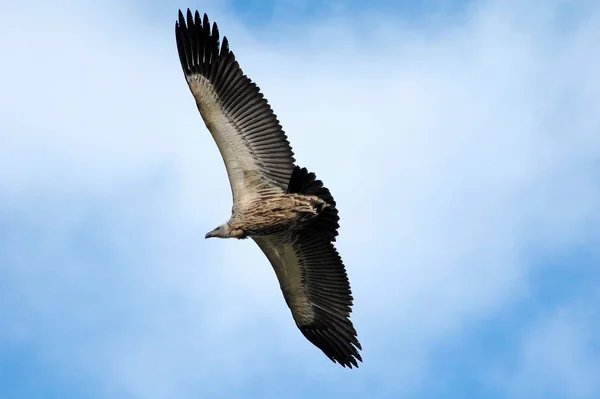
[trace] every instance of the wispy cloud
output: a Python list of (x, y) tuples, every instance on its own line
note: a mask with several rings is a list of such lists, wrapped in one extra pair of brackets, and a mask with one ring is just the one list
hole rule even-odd
[[(130, 4), (112, 3), (103, 6), (63, 1), (29, 15), (26, 5), (12, 5), (0, 19), (0, 51), (6, 61), (0, 67), (0, 302), (5, 327), (0, 333), (0, 348), (20, 348), (29, 354), (6, 360), (36, 371), (40, 386), (66, 397), (82, 396), (67, 386), (78, 382), (100, 396), (181, 397), (222, 394), (279, 397), (294, 380), (303, 383), (295, 394), (326, 393), (384, 396), (428, 391), (437, 359), (434, 349), (453, 343), (465, 331), (476, 331), (480, 323), (529, 300), (547, 259), (562, 251), (584, 246), (597, 261), (600, 219), (598, 175), (600, 84), (598, 80), (600, 7), (593, 2), (478, 3), (465, 8), (459, 19), (425, 19), (419, 27), (397, 22), (396, 16), (369, 11), (368, 23), (358, 23), (351, 11), (337, 12), (335, 17), (249, 27), (227, 6), (207, 5), (210, 18), (218, 22), (246, 73), (259, 84), (287, 131), (300, 164), (316, 172), (334, 194), (342, 214), (339, 248), (349, 271), (356, 304), (353, 317), (363, 344), (365, 363), (353, 373), (333, 366), (297, 332), (268, 262), (252, 242), (204, 241), (203, 234), (229, 217), (230, 191), (219, 153), (198, 114), (179, 67), (172, 31), (176, 10), (139, 10)], [(521, 363), (509, 381), (536, 381), (513, 389), (523, 395), (555, 389), (566, 397), (597, 394), (600, 388), (589, 381), (584, 365), (597, 363), (598, 350), (583, 355), (592, 342), (580, 331), (594, 326), (569, 327), (563, 312), (527, 332)], [(555, 339), (571, 351), (548, 352)], [(572, 267), (589, 268), (594, 263), (580, 258)], [(547, 371), (540, 371), (533, 359), (546, 359)], [(44, 377), (65, 382), (62, 388), (40, 380)], [(556, 378), (564, 364), (571, 370), (562, 378)], [(487, 365), (475, 364), (472, 373), (479, 373)], [(26, 384), (13, 384), (16, 393)]]
[(595, 398), (600, 390), (600, 386), (595, 372), (600, 366), (600, 359), (598, 355), (600, 348), (600, 343), (597, 338), (600, 327), (598, 323), (598, 297), (592, 294), (587, 296), (585, 301), (575, 300), (545, 313), (532, 322), (523, 335), (514, 368), (505, 371), (502, 378), (497, 379), (507, 396), (518, 398), (542, 397)]

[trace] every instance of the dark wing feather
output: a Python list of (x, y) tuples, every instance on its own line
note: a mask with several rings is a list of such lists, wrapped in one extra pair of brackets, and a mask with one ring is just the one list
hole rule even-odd
[(350, 316), (353, 299), (345, 267), (333, 243), (338, 234), (339, 216), (335, 201), (330, 192), (316, 176), (305, 168), (295, 166), (286, 192), (310, 195), (315, 195), (327, 202), (329, 206), (324, 209), (315, 220), (300, 230), (277, 236), (253, 237), (270, 261), (277, 275), (284, 297), (301, 332), (307, 339), (319, 348), (333, 361), (349, 367), (358, 367), (358, 361), (363, 361), (358, 351), (361, 347)]
[(185, 76), (203, 119), (219, 148), (226, 166), (235, 202), (250, 193), (267, 189), (285, 191), (294, 167), (293, 151), (279, 122), (257, 85), (244, 74), (229, 47), (227, 38), (223, 37), (223, 44), (219, 44), (219, 32), (216, 22), (211, 28), (207, 15), (201, 19), (197, 10), (194, 16), (188, 8), (186, 19), (181, 11), (175, 26), (176, 41), (181, 64)]
[(353, 299), (345, 268), (339, 254), (332, 244), (313, 232), (308, 231), (303, 233), (299, 233), (295, 242), (296, 252), (303, 269), (305, 291), (313, 307), (314, 317), (309, 321), (297, 322), (299, 328), (306, 338), (321, 349), (331, 359), (343, 365), (349, 366), (352, 364), (357, 367), (356, 360), (363, 361), (357, 349), (362, 349), (357, 337), (357, 333), (350, 319), (351, 308)]
[(327, 357), (343, 366), (358, 367), (358, 361), (363, 361), (358, 351), (362, 349), (357, 337), (357, 333), (350, 318), (351, 308), (353, 300), (349, 282), (343, 262), (333, 244), (318, 234), (309, 230), (294, 233), (290, 239), (278, 236), (252, 237), (270, 261), (277, 275), (284, 298), (300, 331), (309, 341), (322, 350)]

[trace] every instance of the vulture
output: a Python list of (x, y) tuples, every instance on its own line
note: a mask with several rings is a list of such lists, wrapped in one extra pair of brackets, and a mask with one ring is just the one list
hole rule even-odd
[(188, 8), (186, 17), (180, 10), (174, 27), (178, 53), (184, 76), (202, 118), (217, 145), (225, 165), (232, 192), (233, 204), (230, 219), (206, 234), (205, 238), (215, 237), (244, 239), (249, 237), (257, 244), (271, 264), (278, 280), (285, 301), (298, 328), (304, 336), (332, 361), (344, 367), (358, 367), (361, 347), (350, 316), (353, 299), (345, 267), (333, 243), (338, 235), (339, 219), (336, 203), (330, 192), (316, 176), (305, 168), (297, 166), (291, 146), (276, 116), (257, 85), (244, 74), (225, 36), (220, 43), (218, 25), (210, 25), (208, 15), (193, 14)]

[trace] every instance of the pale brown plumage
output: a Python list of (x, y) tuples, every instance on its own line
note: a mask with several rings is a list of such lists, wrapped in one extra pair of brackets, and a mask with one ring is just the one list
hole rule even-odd
[(203, 120), (214, 139), (224, 160), (233, 196), (232, 214), (228, 222), (207, 233), (206, 237), (237, 238), (252, 238), (270, 261), (278, 279), (285, 300), (299, 329), (309, 341), (322, 350), (327, 357), (345, 367), (358, 367), (361, 346), (350, 316), (353, 299), (344, 265), (333, 243), (338, 233), (339, 219), (336, 203), (329, 191), (315, 175), (296, 165), (292, 149), (276, 117), (257, 86), (243, 73), (224, 36), (221, 46), (216, 22), (211, 28), (206, 13), (202, 19), (197, 11), (194, 16), (188, 8), (186, 19), (180, 10), (175, 29), (178, 52), (185, 77)]
[(323, 200), (314, 195), (307, 195), (288, 193), (286, 194), (273, 194), (254, 200), (241, 209), (234, 209), (232, 216), (228, 223), (231, 229), (239, 229), (245, 232), (244, 236), (262, 236), (302, 229), (310, 220), (318, 215), (328, 204)]

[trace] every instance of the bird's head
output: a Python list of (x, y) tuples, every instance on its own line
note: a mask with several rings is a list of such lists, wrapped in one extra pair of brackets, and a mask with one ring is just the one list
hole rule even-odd
[(205, 239), (213, 237), (224, 238), (244, 238), (245, 233), (242, 229), (236, 228), (238, 229), (233, 229), (228, 223), (224, 223), (206, 234)]

